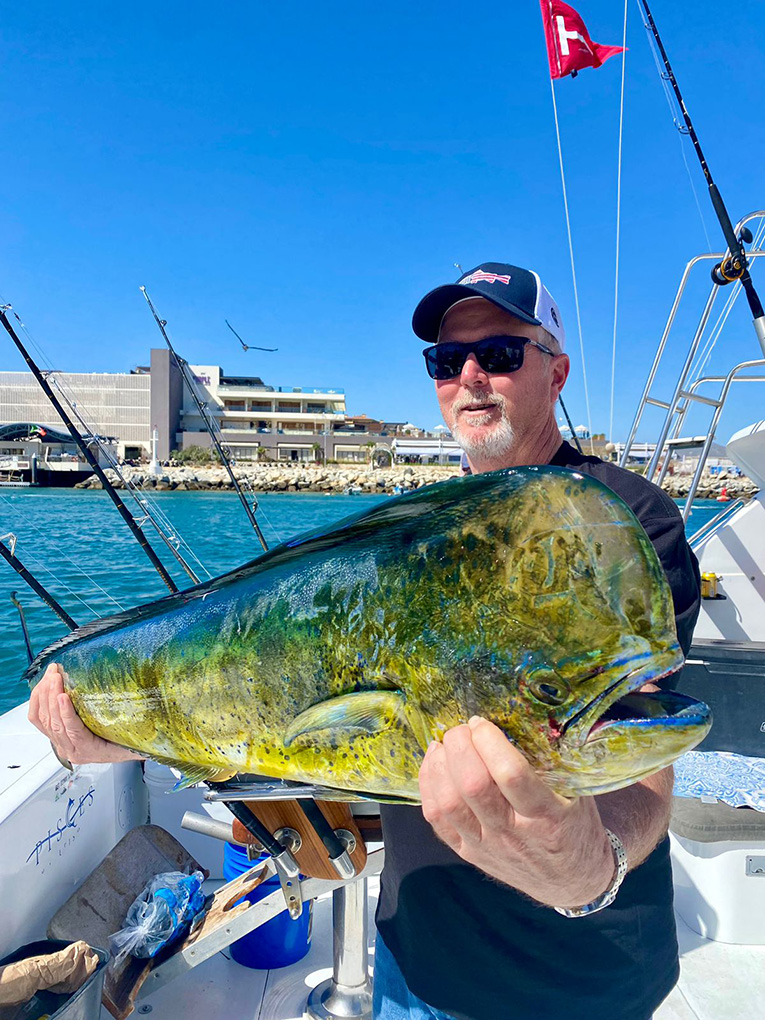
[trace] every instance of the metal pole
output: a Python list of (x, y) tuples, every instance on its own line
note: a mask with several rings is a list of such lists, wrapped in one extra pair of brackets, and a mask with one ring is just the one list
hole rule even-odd
[(683, 519), (686, 524), (691, 512), (693, 500), (700, 484), (707, 459), (730, 387), (736, 376), (737, 372), (746, 368), (759, 367), (765, 367), (765, 359), (741, 363), (733, 368), (725, 378), (719, 397), (719, 401), (712, 419), (704, 445), (700, 454), (695, 473), (691, 483), (683, 512)]
[[(647, 380), (626, 442), (619, 461), (621, 468), (626, 466), (646, 405), (651, 404), (668, 410), (671, 405), (650, 398), (650, 393), (672, 329), (676, 315), (692, 269), (700, 262), (715, 260), (720, 260), (723, 256), (718, 253), (710, 253), (694, 257), (687, 263), (670, 312)], [(760, 210), (745, 217), (735, 226), (737, 232), (751, 220), (757, 218), (765, 218), (765, 210)], [(765, 252), (758, 250), (749, 252), (749, 260), (762, 257)], [(765, 329), (760, 342), (765, 355)], [(758, 321), (755, 320), (755, 328), (759, 338)]]
[(309, 996), (305, 1013), (312, 1020), (372, 1020), (372, 983), (368, 973), (368, 938), (367, 879), (360, 879), (333, 891), (333, 976), (314, 988)]
[(693, 339), (674, 392), (668, 407), (664, 422), (661, 429), (654, 453), (646, 472), (645, 477), (648, 481), (652, 480), (658, 466), (671, 425), (680, 392), (683, 388), (712, 309), (717, 293), (717, 288), (712, 288)]
[(0, 309), (0, 321), (14, 342), (38, 383), (66, 426), (78, 448), (100, 481), (118, 511), (171, 593), (177, 593), (178, 589), (146, 538), (100, 466), (96, 458), (69, 417), (44, 376), (14, 330), (5, 312), (9, 306)]

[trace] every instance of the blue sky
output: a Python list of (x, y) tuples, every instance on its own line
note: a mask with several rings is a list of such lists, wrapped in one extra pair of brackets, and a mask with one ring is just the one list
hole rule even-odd
[[(3, 128), (0, 294), (14, 305), (57, 368), (120, 372), (147, 361), (149, 348), (162, 342), (138, 289), (145, 283), (181, 352), (192, 362), (221, 364), (228, 374), (258, 373), (271, 384), (345, 387), (349, 411), (434, 427), (440, 416), (409, 321), (414, 304), (428, 289), (485, 260), (504, 260), (536, 268), (562, 307), (574, 365), (566, 402), (578, 424), (586, 415), (545, 50), (538, 2), (475, 6), (444, 0), (270, 4), (179, 2), (63, 5), (31, 0), (4, 9), (0, 109)], [(629, 4), (615, 439), (627, 431), (683, 266), (707, 243), (636, 5)], [(699, 0), (692, 7), (656, 0), (652, 6), (710, 164), (734, 220), (765, 204), (762, 117), (765, 87), (757, 73), (758, 3), (728, 5)], [(593, 430), (609, 430), (618, 112), (621, 57), (556, 85), (572, 216)], [(717, 371), (760, 353), (741, 300), (707, 368)], [(594, 40), (619, 44), (622, 31), (622, 4), (582, 0), (577, 5)], [(765, 387), (747, 386), (723, 418), (720, 439), (761, 416)], [(687, 154), (712, 243), (720, 239), (690, 147)], [(252, 343), (279, 347), (277, 354), (244, 353), (224, 325), (225, 317)], [(683, 342), (707, 292), (705, 271), (692, 289), (697, 303), (681, 315)], [(0, 368), (21, 368), (19, 356), (6, 344)], [(638, 437), (652, 438), (654, 417)]]

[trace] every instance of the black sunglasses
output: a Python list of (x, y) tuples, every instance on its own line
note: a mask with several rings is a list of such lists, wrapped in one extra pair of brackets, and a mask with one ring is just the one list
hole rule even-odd
[(473, 343), (445, 342), (427, 347), (423, 351), (429, 376), (435, 380), (446, 380), (460, 375), (468, 356), (473, 352), (480, 367), (487, 373), (511, 373), (518, 370), (523, 365), (525, 346), (530, 345), (552, 356), (557, 356), (551, 349), (527, 337), (507, 335), (487, 337)]

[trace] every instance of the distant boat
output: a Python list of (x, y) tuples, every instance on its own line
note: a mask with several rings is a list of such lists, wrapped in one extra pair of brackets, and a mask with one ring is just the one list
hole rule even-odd
[(719, 502), (728, 502), (732, 500), (732, 498), (727, 492), (727, 488), (723, 486), (719, 496), (715, 498)]

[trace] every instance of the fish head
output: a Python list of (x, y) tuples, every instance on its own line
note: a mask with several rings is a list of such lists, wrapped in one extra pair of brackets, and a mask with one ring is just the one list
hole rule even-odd
[(499, 519), (490, 499), (463, 529), (461, 552), (453, 551), (460, 561), (464, 637), (455, 656), (462, 715), (478, 714), (497, 722), (551, 787), (565, 794), (600, 793), (620, 788), (663, 768), (702, 740), (712, 723), (708, 706), (675, 693), (640, 689), (681, 669), (684, 659), (676, 634), (672, 593), (654, 548), (634, 514), (618, 496), (594, 478), (550, 467), (513, 469), (503, 473), (510, 485), (514, 476), (517, 487), (509, 521), (507, 500)]

